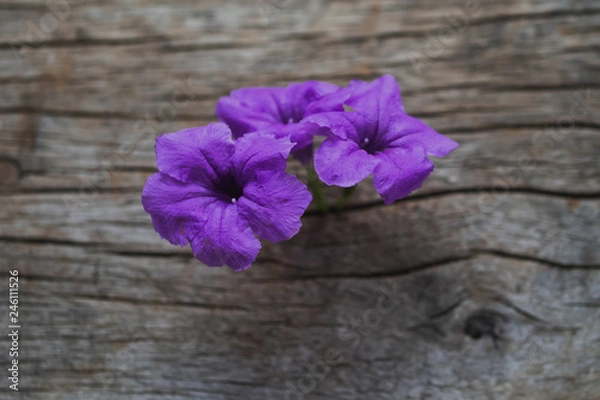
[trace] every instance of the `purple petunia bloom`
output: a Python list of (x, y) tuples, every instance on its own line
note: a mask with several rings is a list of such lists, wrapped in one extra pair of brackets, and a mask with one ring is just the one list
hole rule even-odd
[(316, 152), (314, 162), (316, 172), (325, 184), (350, 188), (373, 173), (373, 184), (387, 205), (419, 188), (435, 166), (426, 156), (430, 155), (441, 157), (447, 155), (459, 145), (455, 142), (438, 133), (421, 121), (406, 114), (402, 105), (400, 89), (394, 77), (386, 75), (372, 82), (352, 81), (348, 87), (327, 96), (321, 101), (335, 104), (340, 102), (352, 108), (352, 112), (328, 112), (312, 115), (305, 119), (305, 123), (313, 123), (323, 128), (327, 128), (328, 136)]
[(308, 126), (302, 123), (303, 119), (313, 113), (325, 111), (343, 111), (342, 104), (327, 104), (319, 105), (318, 100), (324, 96), (339, 90), (338, 86), (329, 83), (316, 81), (308, 81), (301, 83), (293, 83), (286, 87), (259, 87), (245, 88), (232, 91), (230, 96), (221, 98), (216, 106), (216, 114), (218, 118), (229, 126), (233, 133), (234, 137), (238, 138), (247, 133), (259, 131), (271, 134), (277, 137), (288, 137), (295, 145), (292, 154), (305, 164), (309, 162), (312, 156), (312, 145), (313, 133)]
[(287, 158), (293, 146), (288, 138), (276, 138), (269, 134), (253, 133), (234, 141), (228, 127), (220, 122), (203, 127), (191, 128), (158, 137), (156, 143), (157, 164), (159, 172), (149, 177), (143, 190), (142, 201), (145, 210), (151, 215), (154, 228), (163, 238), (176, 245), (183, 246), (190, 242), (194, 255), (208, 266), (220, 266), (225, 264), (237, 271), (248, 268), (256, 258), (261, 246), (259, 241), (255, 236), (275, 242), (291, 238), (299, 231), (301, 224), (300, 218), (310, 203), (312, 197), (304, 184), (285, 172)]

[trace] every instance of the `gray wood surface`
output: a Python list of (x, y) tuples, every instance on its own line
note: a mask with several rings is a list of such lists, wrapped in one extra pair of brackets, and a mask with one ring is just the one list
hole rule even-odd
[[(20, 392), (10, 392), (3, 372), (0, 398), (36, 400), (299, 399), (428, 399), (461, 400), (498, 399), (597, 400), (600, 396), (600, 5), (596, 0), (425, 0), (213, 0), (197, 1), (0, 0), (0, 298), (7, 299), (9, 269), (20, 272)], [(369, 80), (387, 72), (398, 77), (407, 111), (461, 143), (447, 159), (435, 160), (436, 170), (421, 190), (394, 205), (384, 206), (368, 181), (361, 185), (347, 212), (324, 217), (309, 209), (301, 233), (285, 244), (264, 243), (258, 262), (244, 273), (203, 266), (187, 250), (174, 247), (159, 239), (139, 201), (145, 179), (155, 171), (154, 140), (161, 133), (212, 122), (216, 99), (241, 86), (282, 85), (294, 80), (319, 79), (345, 85), (350, 78)], [(9, 340), (1, 333), (0, 366), (7, 371)], [(8, 331), (8, 303), (2, 299), (0, 332)]]

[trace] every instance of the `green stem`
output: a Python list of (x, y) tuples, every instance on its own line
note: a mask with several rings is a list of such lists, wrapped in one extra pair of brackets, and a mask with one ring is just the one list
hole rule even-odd
[(347, 202), (352, 196), (354, 193), (356, 189), (356, 185), (348, 188), (344, 188), (342, 194), (336, 203), (336, 210), (339, 211), (343, 210), (344, 207)]
[(307, 167), (308, 179), (308, 187), (313, 195), (313, 198), (316, 203), (319, 210), (325, 214), (329, 213), (329, 205), (323, 191), (323, 187), (321, 182), (318, 177), (315, 170), (311, 167)]

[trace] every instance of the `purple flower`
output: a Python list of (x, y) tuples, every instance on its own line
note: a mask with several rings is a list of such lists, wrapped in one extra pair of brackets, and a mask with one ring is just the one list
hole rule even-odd
[(183, 246), (190, 242), (194, 255), (208, 266), (220, 266), (225, 264), (237, 271), (248, 268), (256, 258), (261, 246), (259, 241), (255, 236), (275, 242), (291, 238), (299, 231), (301, 224), (300, 218), (311, 201), (311, 196), (304, 184), (285, 172), (286, 160), (293, 145), (286, 137), (278, 139), (269, 134), (253, 133), (233, 141), (229, 128), (223, 123), (215, 123), (204, 127), (192, 128), (158, 137), (156, 144), (157, 163), (159, 172), (149, 177), (143, 190), (142, 201), (145, 210), (151, 215), (154, 228), (163, 238), (176, 245)]
[(216, 114), (218, 118), (229, 126), (236, 139), (247, 133), (259, 131), (271, 134), (277, 137), (288, 137), (295, 145), (292, 154), (302, 162), (308, 163), (312, 155), (312, 144), (313, 132), (301, 121), (307, 116), (315, 112), (343, 110), (342, 104), (327, 104), (327, 109), (316, 103), (320, 98), (339, 89), (340, 88), (330, 83), (314, 81), (308, 81), (301, 83), (293, 83), (286, 87), (259, 87), (245, 88), (232, 91), (230, 96), (221, 98), (216, 106)]
[(328, 129), (328, 137), (316, 152), (314, 164), (320, 179), (326, 184), (350, 188), (373, 173), (373, 185), (383, 198), (385, 203), (389, 204), (419, 188), (435, 166), (426, 156), (430, 155), (441, 157), (447, 155), (459, 145), (455, 142), (438, 133), (421, 121), (406, 114), (402, 105), (400, 89), (394, 77), (386, 75), (372, 82), (352, 81), (348, 87), (325, 97), (322, 102), (341, 103), (351, 107), (354, 112), (328, 112), (307, 117), (305, 121)]

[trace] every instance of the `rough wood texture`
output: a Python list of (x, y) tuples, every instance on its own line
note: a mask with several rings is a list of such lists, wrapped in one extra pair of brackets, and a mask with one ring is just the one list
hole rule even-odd
[[(194, 1), (0, 0), (0, 298), (6, 299), (8, 269), (21, 271), (21, 378), (19, 394), (8, 391), (5, 376), (0, 398), (41, 400), (292, 399), (495, 399), (594, 400), (600, 398), (600, 63), (600, 7), (596, 0), (423, 1), (419, 0), (218, 0)], [(309, 210), (302, 232), (287, 244), (265, 244), (258, 262), (245, 273), (206, 268), (188, 254), (160, 240), (138, 200), (142, 186), (155, 169), (153, 143), (158, 134), (212, 121), (216, 99), (239, 86), (284, 84), (292, 80), (323, 79), (344, 85), (351, 78), (371, 79), (387, 72), (400, 80), (407, 110), (458, 141), (462, 146), (447, 159), (436, 160), (436, 170), (425, 186), (405, 200), (384, 208), (368, 182), (361, 186), (347, 213), (325, 217)], [(7, 338), (1, 334), (0, 365), (8, 365)], [(0, 312), (2, 332), (8, 324), (7, 311)]]

